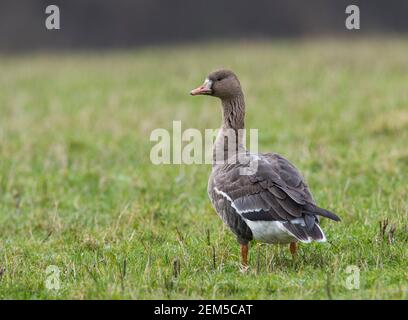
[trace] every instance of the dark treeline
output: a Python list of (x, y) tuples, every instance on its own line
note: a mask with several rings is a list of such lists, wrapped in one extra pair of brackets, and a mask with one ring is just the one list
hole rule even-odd
[[(361, 15), (361, 34), (392, 33), (408, 33), (408, 0), (400, 0), (260, 0), (256, 1), (242, 0), (207, 0), (203, 1), (185, 0), (0, 0), (0, 51), (18, 51), (42, 49), (107, 48), (136, 46), (167, 43), (200, 41), (210, 39), (294, 37), (341, 34), (348, 32), (344, 26), (346, 5), (359, 4)], [(45, 7), (50, 4), (58, 5), (61, 11), (61, 30), (48, 31), (45, 27)]]

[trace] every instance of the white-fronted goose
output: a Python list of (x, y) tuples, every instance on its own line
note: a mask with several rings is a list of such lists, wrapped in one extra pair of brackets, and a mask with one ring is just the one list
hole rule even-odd
[[(244, 95), (239, 81), (235, 74), (228, 70), (219, 70), (209, 74), (203, 85), (191, 91), (190, 95), (210, 95), (221, 99), (223, 115), (223, 123), (214, 145), (213, 154), (213, 166), (208, 185), (208, 193), (215, 210), (236, 236), (241, 248), (242, 264), (247, 267), (248, 244), (252, 239), (268, 243), (290, 243), (290, 253), (295, 254), (297, 242), (325, 241), (326, 237), (319, 225), (319, 215), (337, 221), (341, 219), (333, 213), (318, 207), (315, 202), (304, 179), (294, 165), (283, 157), (275, 153), (252, 154), (245, 150), (242, 140), (244, 126), (245, 108)], [(244, 174), (241, 170), (248, 167), (247, 161), (241, 161), (245, 158), (257, 162), (257, 169), (251, 174)], [(222, 158), (220, 162), (220, 153)]]

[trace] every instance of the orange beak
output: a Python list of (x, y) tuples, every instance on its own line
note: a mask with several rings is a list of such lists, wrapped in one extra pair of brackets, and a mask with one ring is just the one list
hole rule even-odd
[(207, 95), (212, 94), (212, 86), (213, 82), (211, 80), (207, 79), (206, 79), (204, 83), (200, 86), (192, 90), (191, 89), (190, 95), (194, 96), (197, 95)]

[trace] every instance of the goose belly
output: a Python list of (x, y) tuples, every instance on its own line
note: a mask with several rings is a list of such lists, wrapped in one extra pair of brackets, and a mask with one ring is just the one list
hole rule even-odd
[(253, 238), (258, 241), (268, 243), (289, 243), (297, 239), (291, 235), (286, 231), (281, 222), (277, 221), (253, 221), (246, 219), (244, 219), (246, 223), (251, 230), (253, 235)]

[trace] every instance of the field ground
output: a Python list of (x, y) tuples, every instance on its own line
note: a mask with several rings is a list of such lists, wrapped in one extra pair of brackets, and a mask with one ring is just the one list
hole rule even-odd
[[(363, 41), (311, 41), (210, 44), (104, 53), (44, 54), (0, 57), (0, 298), (148, 299), (152, 298), (313, 299), (339, 299), (408, 298), (408, 89), (408, 42), (402, 40), (368, 39)], [(287, 247), (253, 244), (250, 253), (250, 270), (244, 274), (239, 271), (239, 249), (232, 234), (222, 224), (207, 200), (206, 187), (210, 165), (177, 165), (157, 166), (150, 163), (149, 152), (154, 143), (149, 141), (150, 132), (157, 127), (171, 129), (173, 120), (181, 120), (184, 128), (217, 128), (221, 120), (218, 100), (204, 97), (191, 98), (187, 93), (202, 81), (208, 72), (220, 66), (231, 68), (239, 75), (247, 97), (247, 127), (259, 129), (260, 151), (273, 151), (282, 154), (295, 163), (306, 177), (318, 203), (342, 216), (342, 222), (323, 221), (323, 227), (330, 242), (322, 244), (301, 245), (298, 256), (293, 260)], [(348, 276), (346, 267), (356, 265), (360, 271), (360, 289), (349, 290), (344, 286)], [(61, 290), (48, 290), (45, 285), (49, 265), (58, 266)], [(387, 219), (389, 224), (383, 236), (380, 231), (380, 222)]]

